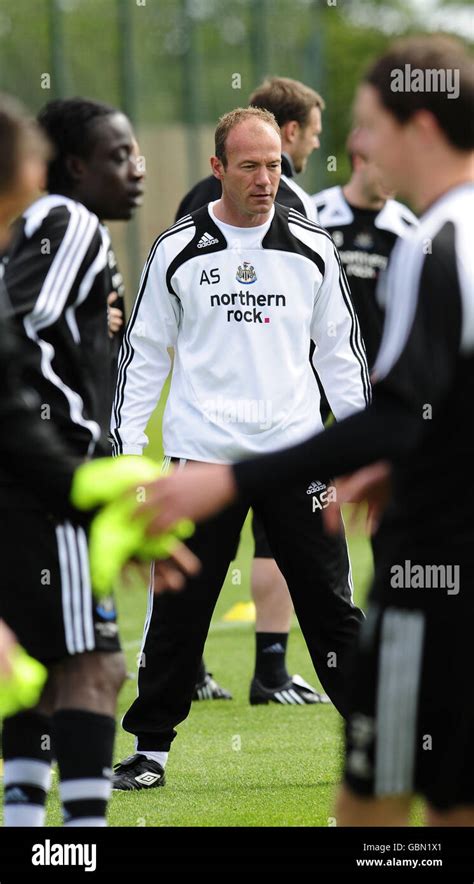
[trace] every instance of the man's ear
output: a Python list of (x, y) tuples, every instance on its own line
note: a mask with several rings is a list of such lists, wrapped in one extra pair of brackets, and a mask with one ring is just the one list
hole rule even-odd
[(411, 118), (407, 121), (406, 126), (411, 125), (412, 131), (417, 139), (426, 147), (431, 146), (433, 142), (437, 140), (440, 136), (446, 138), (436, 118), (432, 112), (426, 109), (420, 109), (413, 114)]
[(211, 167), (213, 175), (219, 180), (223, 180), (225, 170), (223, 164), (221, 160), (215, 156), (212, 156), (210, 159)]
[(68, 155), (65, 162), (67, 170), (70, 176), (74, 182), (80, 182), (84, 175), (86, 167), (85, 161), (81, 158), (77, 156), (73, 155)]
[(292, 120), (286, 122), (281, 128), (281, 135), (283, 144), (286, 140), (289, 143), (293, 143), (297, 137), (300, 129), (300, 124), (296, 120)]

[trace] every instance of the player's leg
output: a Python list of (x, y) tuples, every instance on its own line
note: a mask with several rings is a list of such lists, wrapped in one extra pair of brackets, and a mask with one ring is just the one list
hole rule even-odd
[[(208, 671), (204, 657), (202, 657), (198, 668), (193, 696), (193, 701), (232, 699), (232, 695), (227, 689), (222, 687), (213, 677), (212, 673)], [(180, 459), (165, 457), (163, 461), (162, 468), (163, 472), (167, 472), (172, 462), (178, 470), (184, 469), (186, 463), (184, 459)], [(238, 542), (235, 549), (237, 553)]]
[(52, 720), (53, 743), (60, 775), (60, 791), (65, 824), (71, 826), (102, 826), (106, 824), (105, 819), (108, 800), (110, 796), (117, 696), (126, 676), (124, 660), (121, 652), (91, 651), (68, 658), (63, 664), (59, 673), (56, 707)]
[[(463, 680), (471, 666), (470, 619), (456, 601), (460, 598), (463, 604), (461, 592), (454, 599), (441, 589), (431, 589), (429, 610), (421, 610), (426, 603), (420, 598), (419, 607), (405, 608), (371, 605), (361, 630), (350, 689), (352, 708), (347, 724), (346, 745), (345, 784), (339, 795), (335, 813), (338, 825), (405, 825), (408, 811), (407, 795), (419, 794), (426, 800), (426, 821), (429, 826), (474, 826), (474, 776), (472, 762), (472, 746), (474, 739), (474, 714), (467, 684)], [(391, 579), (376, 575), (374, 597)], [(420, 590), (404, 588), (404, 594), (411, 593), (410, 602)], [(461, 677), (453, 683), (452, 673), (460, 673)], [(467, 572), (465, 586), (473, 585)], [(401, 591), (395, 588), (391, 593), (394, 597)], [(427, 559), (435, 558), (432, 550)]]
[(351, 709), (346, 724), (346, 741), (344, 782), (338, 794), (335, 810), (337, 826), (408, 826), (413, 795), (423, 792), (423, 782), (432, 775), (433, 765), (439, 764), (439, 755), (425, 752), (423, 736), (426, 732), (430, 718), (423, 701), (422, 682), (426, 668), (424, 657), (427, 639), (425, 617), (420, 610), (380, 607), (372, 602), (360, 631), (349, 687)]
[(55, 711), (76, 708), (84, 709), (96, 713), (114, 717), (116, 713), (117, 698), (126, 676), (126, 672), (123, 654), (119, 652), (110, 652), (92, 651), (68, 658), (61, 664), (57, 677), (57, 686)]
[[(202, 657), (199, 665), (197, 677), (192, 699), (193, 701), (214, 700), (232, 700), (232, 693), (227, 689), (221, 686), (214, 678), (212, 672), (208, 671), (204, 657)], [(240, 538), (236, 539), (235, 547), (231, 555), (231, 560), (235, 559), (237, 555)]]
[[(313, 483), (310, 478), (307, 483), (300, 483), (284, 493), (275, 493), (259, 501), (258, 506), (276, 560), (287, 581), (298, 619), (317, 673), (326, 692), (342, 714), (347, 714), (347, 680), (350, 669), (350, 658), (354, 650), (363, 614), (355, 605), (352, 598), (352, 583), (347, 546), (344, 535), (333, 537), (325, 533), (322, 518), (322, 508), (327, 490), (327, 482)], [(313, 491), (317, 484), (319, 490)]]
[(256, 631), (261, 634), (270, 633), (277, 633), (286, 636), (290, 629), (293, 606), (286, 582), (272, 555), (265, 557), (260, 554), (253, 559), (251, 577), (251, 592), (256, 608)]
[[(64, 652), (63, 644), (60, 640), (56, 608), (54, 604), (55, 584), (57, 580), (57, 552), (51, 528), (42, 512), (33, 508), (11, 506), (3, 515), (0, 536), (0, 553), (5, 577), (0, 596), (0, 613), (14, 630), (20, 642), (30, 654), (44, 661), (48, 650), (60, 657)], [(2, 751), (4, 762), (4, 826), (43, 826), (45, 819), (45, 804), (51, 781), (52, 750), (51, 745), (51, 715), (55, 704), (51, 676), (43, 692), (44, 704), (5, 719), (2, 728)]]
[(289, 677), (286, 667), (286, 650), (293, 609), (292, 603), (285, 580), (274, 559), (268, 543), (263, 525), (257, 514), (253, 513), (252, 528), (255, 546), (251, 577), (251, 590), (256, 610), (256, 654), (254, 678), (268, 688), (273, 688), (287, 681)]
[[(405, 544), (399, 551), (392, 544), (385, 558), (387, 565), (382, 568), (380, 554), (372, 597), (384, 601), (371, 603), (360, 634), (350, 688), (351, 710), (347, 723), (346, 740), (345, 786), (340, 795), (336, 812), (339, 825), (384, 825), (383, 819), (393, 817), (393, 826), (404, 796), (418, 794), (426, 800), (427, 824), (431, 826), (474, 826), (474, 772), (472, 762), (472, 747), (474, 740), (474, 712), (469, 691), (471, 664), (471, 624), (469, 598), (463, 591), (472, 585), (472, 563), (459, 567), (464, 581), (457, 594), (451, 596), (443, 588), (431, 588), (428, 605), (419, 588), (407, 587), (401, 590), (411, 607), (394, 606), (400, 595), (400, 588), (390, 588), (390, 562), (405, 559), (423, 561), (420, 551), (411, 551)], [(429, 567), (437, 566), (435, 550), (426, 548), (424, 555)]]
[(445, 589), (435, 588), (430, 589), (430, 609), (426, 616), (426, 629), (420, 697), (419, 756), (419, 790), (426, 800), (426, 822), (427, 826), (456, 827), (474, 827), (474, 766), (472, 760), (472, 748), (474, 744), (474, 710), (471, 697), (472, 647), (471, 609), (470, 593), (474, 580), (473, 563), (464, 561), (457, 552), (453, 558), (458, 563), (461, 582), (458, 594), (449, 595)]
[(42, 827), (45, 823), (45, 808), (47, 796), (51, 785), (52, 750), (51, 745), (51, 718), (32, 708), (5, 719), (2, 728), (3, 779), (4, 791), (4, 825), (8, 827)]
[(120, 649), (115, 607), (112, 598), (94, 601), (91, 590), (86, 535), (82, 528), (67, 523), (56, 527), (67, 654), (64, 658), (58, 674), (56, 704), (52, 722), (53, 743), (60, 775), (60, 792), (65, 826), (104, 826), (108, 799), (110, 795), (115, 723), (116, 700), (126, 675), (125, 664)]
[(24, 794), (32, 796), (31, 803), (41, 807), (44, 820), (44, 804), (49, 782), (52, 745), (58, 762), (61, 780), (61, 795), (66, 825), (105, 825), (105, 811), (109, 793), (115, 724), (115, 701), (125, 674), (125, 667), (120, 653), (115, 613), (112, 603), (95, 605), (92, 599), (85, 532), (69, 523), (57, 526), (39, 510), (24, 514), (16, 527), (28, 544), (29, 554), (22, 566), (21, 578), (14, 580), (7, 595), (19, 638), (29, 652), (49, 666), (50, 680), (37, 709), (6, 720), (3, 735), (7, 789), (5, 795), (7, 825), (41, 825), (39, 810), (29, 822)]
[(286, 654), (293, 607), (286, 582), (273, 557), (269, 558), (257, 557), (252, 561), (251, 588), (256, 610), (256, 645), (254, 683), (263, 685), (266, 689), (273, 689), (288, 681), (289, 677), (286, 665)]
[(251, 590), (256, 609), (256, 633), (280, 633), (287, 636), (290, 628), (293, 606), (286, 582), (273, 557), (261, 518), (254, 512), (252, 516), (252, 530), (254, 541), (254, 556), (252, 565)]
[(205, 641), (214, 608), (236, 546), (248, 507), (242, 504), (238, 504), (198, 527), (188, 546), (202, 562), (201, 573), (188, 581), (184, 590), (154, 596), (151, 588), (138, 675), (138, 695), (123, 719), (123, 728), (136, 736), (136, 754), (115, 767), (114, 787), (125, 791), (164, 785), (164, 768), (177, 724), (184, 720), (189, 712)]
[(287, 646), (293, 610), (293, 606), (286, 581), (274, 559), (260, 517), (254, 513), (252, 524), (255, 548), (252, 566), (251, 588), (256, 610), (256, 646), (255, 669), (250, 688), (250, 703), (254, 705), (271, 702), (287, 705), (286, 697), (297, 694), (299, 699), (294, 699), (295, 705), (318, 702), (321, 696), (308, 685), (300, 683), (300, 677), (289, 675), (286, 665)]
[(379, 798), (359, 796), (348, 787), (344, 785), (340, 787), (335, 806), (335, 818), (337, 827), (365, 827), (408, 826), (412, 797), (407, 795)]
[(51, 782), (51, 765), (53, 756), (51, 742), (51, 723), (56, 701), (56, 666), (49, 667), (48, 678), (37, 706), (5, 719), (2, 730), (2, 752), (4, 760), (4, 808), (5, 826), (39, 827), (45, 825), (45, 805)]

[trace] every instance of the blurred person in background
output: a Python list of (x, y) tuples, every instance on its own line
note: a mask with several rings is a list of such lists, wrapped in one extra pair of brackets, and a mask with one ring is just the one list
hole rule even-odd
[(343, 186), (338, 185), (314, 194), (313, 199), (320, 223), (332, 235), (348, 279), (352, 301), (358, 317), (366, 350), (369, 368), (373, 366), (381, 341), (384, 317), (384, 306), (377, 300), (376, 289), (380, 274), (386, 269), (389, 256), (398, 238), (406, 236), (418, 221), (408, 208), (396, 200), (384, 184), (381, 172), (374, 162), (357, 153), (352, 146), (358, 133), (352, 132), (348, 140), (348, 150), (352, 172), (349, 181)]

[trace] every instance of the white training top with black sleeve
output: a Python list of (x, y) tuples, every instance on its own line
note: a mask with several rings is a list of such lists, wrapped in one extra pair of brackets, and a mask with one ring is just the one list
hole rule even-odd
[(107, 325), (107, 296), (110, 290), (107, 257), (110, 246), (109, 234), (99, 223), (98, 218), (80, 203), (62, 195), (50, 194), (41, 197), (28, 208), (18, 223), (5, 262), (5, 281), (11, 306), (12, 318), (31, 356), (25, 375), (25, 382), (39, 393), (41, 404), (48, 407), (45, 419), (50, 419), (71, 451), (80, 457), (110, 454), (110, 448), (107, 437), (112, 394), (110, 362), (110, 342)]
[(146, 428), (172, 364), (168, 349), (173, 347), (175, 355), (170, 390), (163, 421), (164, 453), (169, 456), (209, 462), (226, 463), (300, 442), (323, 428), (319, 412), (319, 390), (307, 355), (311, 338), (316, 344), (313, 360), (337, 420), (365, 407), (370, 400), (370, 385), (364, 348), (341, 262), (329, 234), (294, 210), (275, 204), (268, 223), (255, 228), (236, 228), (216, 220), (212, 203), (181, 219), (155, 241), (143, 271), (139, 291), (122, 346), (111, 428), (115, 453), (140, 454), (147, 443)]

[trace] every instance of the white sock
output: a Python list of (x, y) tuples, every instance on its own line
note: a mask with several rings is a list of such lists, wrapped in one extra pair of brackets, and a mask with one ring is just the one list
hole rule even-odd
[(165, 751), (156, 751), (140, 750), (136, 750), (141, 754), (146, 756), (149, 760), (153, 760), (161, 765), (163, 769), (165, 768), (168, 758), (169, 753)]
[(43, 827), (45, 824), (45, 808), (41, 806), (32, 804), (15, 804), (13, 805), (5, 805), (4, 810), (4, 826), (17, 828), (20, 827)]

